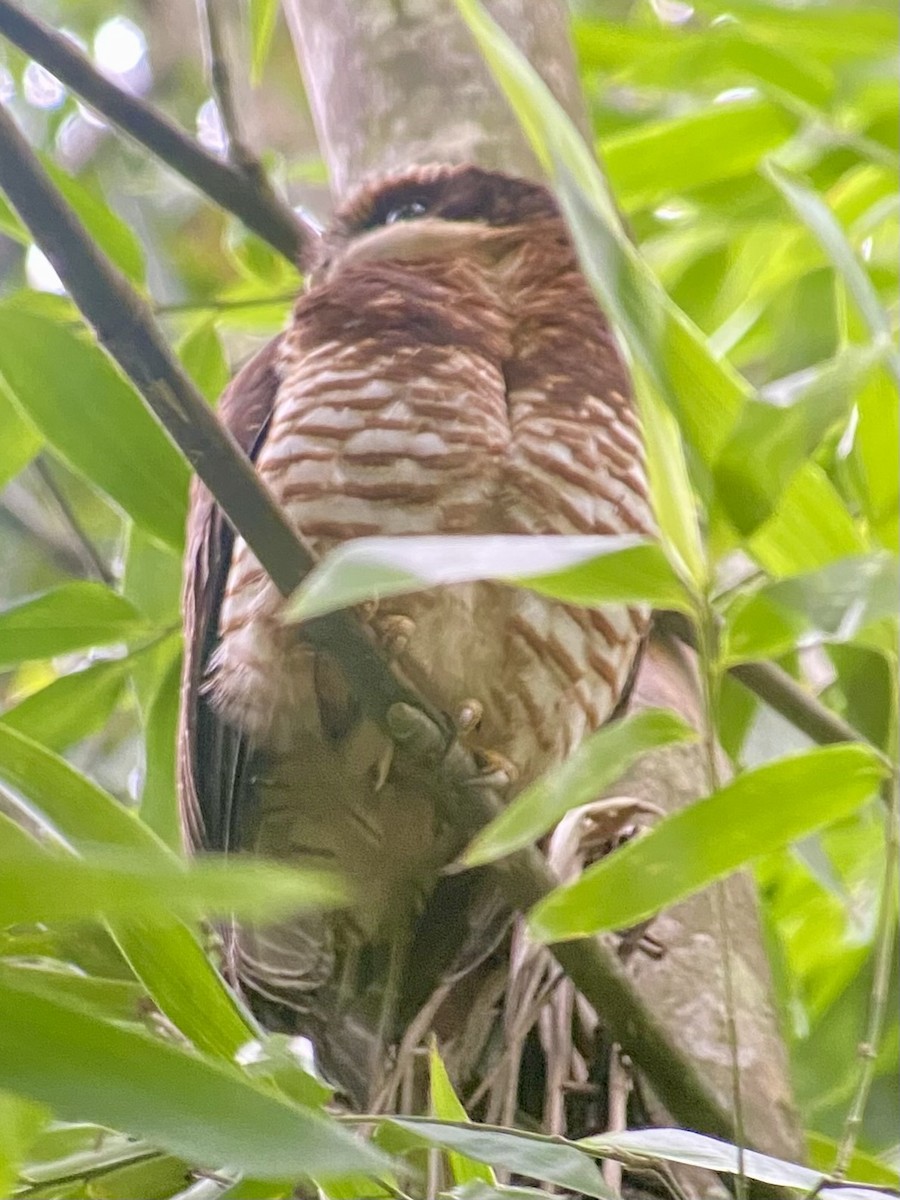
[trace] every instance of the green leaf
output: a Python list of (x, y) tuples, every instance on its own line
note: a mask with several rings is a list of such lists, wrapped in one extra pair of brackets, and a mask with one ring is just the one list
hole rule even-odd
[[(739, 19), (742, 28), (765, 42), (828, 62), (834, 60), (845, 62), (856, 57), (878, 59), (883, 56), (885, 46), (897, 40), (897, 15), (888, 6), (860, 3), (846, 9), (815, 6), (788, 9), (776, 4), (761, 4), (753, 0), (733, 0), (728, 9)], [(697, 0), (696, 8), (717, 18), (721, 13), (720, 0)]]
[(897, 387), (884, 369), (876, 371), (857, 399), (858, 421), (851, 454), (851, 461), (857, 473), (862, 507), (872, 531), (886, 547), (896, 550), (900, 541), (898, 529), (898, 515), (900, 509), (900, 474), (896, 450), (900, 437), (900, 422)]
[(160, 632), (170, 628), (173, 637), (162, 639), (152, 646), (147, 646), (140, 655), (131, 654), (132, 677), (143, 718), (146, 724), (150, 708), (172, 663), (173, 653), (177, 653), (176, 643), (181, 640), (181, 583), (182, 567), (180, 555), (152, 539), (132, 523), (128, 531), (122, 592)]
[(232, 915), (258, 920), (274, 919), (308, 907), (330, 906), (341, 901), (344, 895), (334, 876), (238, 860), (218, 861), (207, 857), (195, 865), (168, 864), (155, 855), (142, 856), (136, 851), (98, 851), (79, 858), (6, 844), (5, 827), (0, 824), (0, 924), (74, 922), (103, 916), (114, 922), (183, 919)]
[[(292, 1182), (263, 1181), (244, 1178), (223, 1192), (209, 1198), (209, 1200), (291, 1200), (296, 1194), (296, 1188)], [(369, 1182), (366, 1195), (379, 1196), (382, 1190), (376, 1184)], [(202, 1197), (196, 1197), (185, 1194), (181, 1200), (206, 1200)], [(331, 1194), (326, 1193), (320, 1184), (318, 1190), (323, 1197)]]
[(528, 787), (483, 830), (475, 838), (460, 860), (469, 867), (495, 861), (533, 842), (554, 826), (571, 809), (601, 797), (608, 786), (615, 782), (639, 756), (655, 748), (694, 737), (694, 731), (674, 713), (651, 708), (612, 723), (585, 739), (571, 757)]
[[(116, 941), (153, 1000), (175, 1025), (200, 1048), (231, 1060), (240, 1047), (260, 1034), (254, 1021), (216, 974), (195, 935), (187, 926), (174, 920), (149, 926), (135, 921), (115, 927)], [(116, 846), (140, 852), (145, 859), (153, 849), (169, 864), (179, 861), (133, 813), (64, 761), (35, 742), (0, 724), (0, 777), (21, 793), (80, 851), (99, 846)]]
[(741, 82), (761, 83), (778, 94), (796, 98), (812, 106), (824, 107), (834, 92), (833, 72), (807, 55), (787, 54), (750, 36), (747, 29), (732, 20), (699, 30), (677, 29), (660, 24), (643, 27), (593, 20), (575, 20), (573, 30), (580, 61), (590, 69), (599, 69), (607, 82), (613, 73), (616, 80), (657, 88), (695, 90), (698, 84), (734, 83), (736, 73)]
[[(495, 1185), (491, 1186), (479, 1181), (474, 1181), (460, 1187), (453, 1188), (446, 1194), (456, 1200), (545, 1200), (548, 1193), (540, 1189), (524, 1187), (514, 1187)], [(573, 1200), (568, 1193), (556, 1193), (563, 1200)]]
[(792, 135), (798, 123), (797, 119), (782, 107), (768, 101), (754, 101), (710, 107), (689, 115), (660, 122), (649, 122), (601, 140), (600, 154), (619, 201), (628, 210), (647, 207), (685, 191), (752, 171), (762, 156), (778, 147)]
[(0, 307), (0, 373), (21, 408), (62, 458), (120, 506), (136, 522), (156, 538), (180, 551), (183, 543), (188, 473), (186, 462), (128, 383), (119, 375), (101, 350), (56, 322), (6, 306)]
[(824, 1177), (817, 1171), (748, 1149), (741, 1152), (732, 1144), (690, 1130), (655, 1128), (597, 1135), (583, 1139), (576, 1144), (593, 1153), (620, 1159), (630, 1166), (647, 1168), (660, 1161), (675, 1162), (716, 1172), (731, 1174), (743, 1173), (749, 1178), (807, 1193), (813, 1190), (834, 1200), (849, 1194), (856, 1200), (875, 1200), (877, 1193), (861, 1185), (849, 1182), (830, 1188), (826, 1185), (820, 1189)]
[[(728, 314), (728, 321), (743, 326), (749, 321), (751, 328), (777, 295), (791, 287), (796, 288), (803, 279), (822, 265), (822, 249), (809, 229), (798, 222), (781, 219), (752, 229), (738, 246), (731, 266), (717, 297), (716, 312)], [(827, 190), (827, 205), (845, 229), (850, 230), (873, 205), (883, 202), (896, 194), (896, 175), (894, 170), (867, 164), (850, 169)], [(716, 343), (721, 342), (721, 331), (711, 339)]]
[(249, 0), (249, 12), (251, 39), (251, 62), (250, 75), (251, 83), (255, 86), (259, 83), (271, 48), (279, 7), (278, 0)]
[(774, 512), (786, 487), (832, 427), (848, 419), (854, 398), (874, 371), (881, 353), (871, 348), (846, 347), (837, 358), (817, 369), (815, 376), (787, 408), (753, 400), (747, 403), (714, 468), (716, 488), (727, 515), (743, 535), (750, 533)]
[[(453, 1087), (437, 1047), (436, 1040), (432, 1039), (429, 1055), (429, 1074), (431, 1110), (434, 1116), (443, 1120), (468, 1122), (469, 1118)], [(454, 1184), (460, 1185), (479, 1180), (490, 1185), (497, 1182), (491, 1167), (451, 1151), (447, 1156)]]
[(29, 421), (22, 415), (20, 410), (11, 398), (5, 386), (0, 381), (0, 490), (32, 461), (43, 445), (43, 438)]
[(228, 1061), (249, 1041), (259, 1036), (260, 1032), (253, 1017), (216, 972), (192, 928), (180, 921), (156, 922), (151, 924), (133, 921), (116, 925), (111, 929), (118, 947), (154, 1002), (171, 1021), (198, 1049)]
[(648, 475), (654, 511), (670, 561), (674, 563), (680, 576), (692, 585), (696, 592), (703, 592), (706, 587), (707, 570), (705, 553), (701, 536), (696, 502), (690, 481), (679, 428), (676, 419), (647, 382), (641, 369), (637, 368), (635, 374), (636, 390), (643, 429)]
[(184, 1160), (176, 1156), (157, 1154), (140, 1161), (128, 1164), (103, 1172), (99, 1178), (91, 1179), (88, 1184), (90, 1200), (132, 1200), (135, 1196), (144, 1200), (169, 1200), (179, 1190), (193, 1181), (194, 1175)]
[(35, 1185), (79, 1177), (157, 1154), (154, 1149), (146, 1144), (91, 1124), (54, 1122), (40, 1133), (32, 1146), (22, 1170), (22, 1182)]
[(140, 1136), (195, 1165), (211, 1169), (224, 1166), (263, 1178), (330, 1176), (352, 1171), (377, 1173), (386, 1167), (384, 1158), (332, 1122), (255, 1087), (234, 1070), (208, 1062), (173, 1045), (163, 1043), (14, 987), (0, 983), (0, 1082), (15, 1091), (51, 1106), (61, 1118), (88, 1120)]
[(137, 1022), (141, 1015), (141, 1005), (146, 999), (146, 993), (136, 981), (100, 978), (85, 973), (71, 964), (52, 959), (27, 959), (3, 958), (0, 962), (0, 983), (7, 979), (16, 990), (28, 990), (73, 1007), (92, 1012), (103, 1019)]
[(493, 580), (519, 585), (568, 602), (595, 606), (610, 602), (649, 602), (678, 609), (689, 607), (689, 600), (658, 543), (634, 536), (493, 536), (417, 537), (375, 537), (359, 539), (333, 549), (307, 577), (287, 605), (286, 620), (304, 620), (375, 597), (383, 599), (436, 586), (479, 580)]
[(116, 707), (129, 671), (129, 659), (123, 658), (96, 663), (84, 669), (61, 677), (2, 713), (0, 721), (8, 727), (37, 740), (52, 750), (61, 751), (102, 728)]
[(214, 321), (205, 321), (194, 328), (179, 344), (178, 353), (180, 360), (200, 391), (208, 400), (213, 401), (221, 394), (229, 380), (230, 372)]
[(632, 926), (755, 859), (854, 812), (877, 788), (885, 772), (875, 752), (856, 744), (826, 747), (770, 763), (746, 773), (693, 805), (663, 819), (649, 831), (586, 870), (574, 883), (558, 888), (533, 909), (529, 923), (534, 937), (549, 943)]
[(176, 740), (180, 695), (181, 655), (177, 655), (171, 660), (170, 665), (150, 706), (145, 725), (146, 751), (146, 771), (140, 806), (140, 818), (169, 846), (176, 850), (181, 846), (181, 834), (176, 787)]
[(421, 1137), (434, 1144), (497, 1168), (513, 1171), (519, 1175), (551, 1183), (599, 1200), (614, 1200), (615, 1195), (603, 1182), (599, 1172), (588, 1156), (579, 1150), (576, 1144), (557, 1137), (520, 1133), (514, 1130), (481, 1125), (440, 1122), (425, 1118), (391, 1117), (392, 1123)]
[(81, 181), (63, 171), (47, 156), (41, 154), (41, 162), (67, 203), (75, 212), (94, 242), (105, 254), (133, 283), (142, 284), (145, 279), (144, 256), (140, 241), (132, 228), (109, 207), (107, 203)]
[(34, 1142), (47, 1120), (48, 1114), (43, 1107), (5, 1091), (0, 1091), (0, 1195), (12, 1196), (21, 1166)]
[(747, 547), (759, 564), (771, 575), (791, 575), (816, 569), (836, 559), (865, 552), (869, 548), (849, 512), (822, 469), (808, 462), (787, 486), (773, 515), (752, 534)]
[[(858, 1149), (853, 1154), (848, 1167), (848, 1173), (851, 1178), (861, 1182), (889, 1187), (900, 1191), (900, 1173), (885, 1162)], [(806, 1140), (810, 1161), (815, 1168), (829, 1174), (838, 1155), (838, 1144), (834, 1140), (813, 1131), (807, 1131)]]
[(284, 1095), (306, 1107), (321, 1107), (333, 1097), (334, 1090), (307, 1069), (312, 1063), (304, 1063), (297, 1049), (298, 1038), (284, 1034), (271, 1033), (261, 1040), (254, 1040), (241, 1049), (238, 1060), (250, 1078), (261, 1078), (275, 1083)]
[(48, 658), (78, 650), (125, 641), (146, 630), (146, 623), (130, 602), (104, 585), (89, 580), (67, 584), (32, 599), (20, 602), (0, 611), (0, 668), (35, 659)]
[(767, 176), (818, 241), (835, 269), (843, 279), (859, 310), (876, 344), (888, 351), (887, 360), (896, 380), (900, 383), (900, 356), (894, 348), (890, 321), (881, 303), (870, 278), (851, 247), (835, 215), (819, 194), (782, 170), (772, 162), (765, 167)]
[(870, 623), (895, 616), (900, 579), (897, 556), (882, 552), (876, 554), (839, 560), (816, 572), (770, 583), (751, 594), (741, 593), (727, 612), (723, 645), (723, 661), (729, 665), (758, 658), (775, 658), (789, 650), (829, 641), (845, 642), (855, 639)]

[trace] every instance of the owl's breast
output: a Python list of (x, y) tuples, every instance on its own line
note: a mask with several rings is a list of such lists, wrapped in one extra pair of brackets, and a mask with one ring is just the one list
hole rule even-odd
[(472, 350), (457, 347), (401, 346), (388, 354), (373, 340), (348, 345), (330, 344), (297, 358), (286, 352), (281, 385), (269, 434), (258, 461), (258, 471), (297, 528), (319, 549), (336, 540), (376, 533), (392, 534), (470, 532), (485, 527), (498, 485), (498, 475), (510, 438), (503, 377), (499, 367)]

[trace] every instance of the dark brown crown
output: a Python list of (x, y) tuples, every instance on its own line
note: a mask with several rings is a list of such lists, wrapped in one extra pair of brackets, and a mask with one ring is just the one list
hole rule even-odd
[(427, 216), (456, 221), (478, 221), (496, 227), (515, 225), (531, 220), (559, 216), (559, 211), (552, 195), (542, 184), (469, 165), (460, 166), (436, 164), (416, 167), (364, 186), (336, 213), (331, 231), (339, 237), (350, 237), (393, 221)]

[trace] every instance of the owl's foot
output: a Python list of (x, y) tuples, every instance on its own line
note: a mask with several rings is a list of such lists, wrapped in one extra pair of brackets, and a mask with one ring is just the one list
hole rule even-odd
[[(518, 770), (506, 757), (495, 751), (478, 747), (470, 747), (480, 772), (472, 782), (492, 787), (506, 787), (518, 778)], [(463, 744), (468, 745), (467, 735), (477, 732), (481, 727), (484, 710), (483, 704), (475, 698), (465, 700), (456, 711), (453, 717), (454, 726)]]
[(514, 764), (504, 756), (495, 751), (477, 748), (472, 752), (480, 772), (472, 782), (485, 786), (501, 788), (511, 785), (518, 777), (518, 770)]
[(395, 747), (391, 742), (385, 749), (372, 768), (372, 786), (375, 793), (379, 793), (384, 786), (389, 776), (393, 762)]
[(475, 698), (464, 701), (454, 716), (454, 724), (457, 731), (461, 736), (478, 730), (481, 724), (483, 715), (483, 704)]
[(380, 644), (390, 659), (396, 659), (405, 651), (415, 630), (415, 622), (410, 618), (401, 614), (387, 614), (380, 616), (374, 614), (368, 621), (375, 632)]

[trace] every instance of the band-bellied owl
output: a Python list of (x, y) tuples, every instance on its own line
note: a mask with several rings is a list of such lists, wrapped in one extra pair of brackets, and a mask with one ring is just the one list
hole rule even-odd
[[(297, 300), (289, 328), (236, 376), (218, 409), (290, 521), (318, 555), (339, 541), (374, 534), (614, 534), (651, 528), (639, 430), (625, 370), (605, 319), (585, 283), (554, 198), (542, 185), (469, 166), (418, 167), (365, 188), (338, 213), (307, 291)], [(180, 785), (186, 835), (193, 847), (249, 851), (344, 873), (356, 890), (352, 908), (234, 933), (233, 970), (265, 1022), (311, 1036), (326, 1071), (360, 1104), (370, 1100), (388, 1054), (412, 1016), (409, 1004), (455, 964), (492, 887), (484, 874), (441, 879), (460, 839), (437, 815), (421, 770), (404, 761), (358, 708), (337, 666), (280, 621), (282, 599), (242, 539), (232, 533), (204, 487), (194, 484), (185, 581), (186, 652), (180, 742)], [(464, 714), (469, 743), (512, 795), (565, 757), (610, 715), (622, 695), (647, 623), (644, 611), (620, 605), (590, 612), (490, 582), (440, 588), (385, 602), (361, 615), (407, 681), (447, 714)]]

